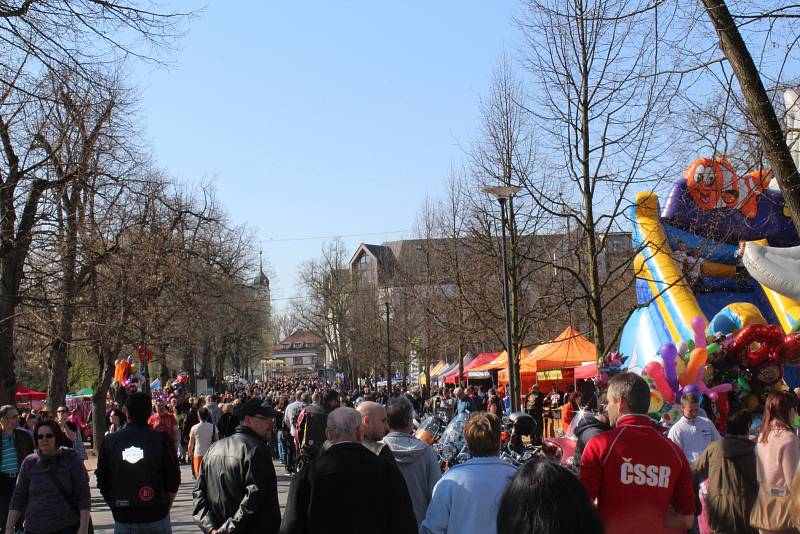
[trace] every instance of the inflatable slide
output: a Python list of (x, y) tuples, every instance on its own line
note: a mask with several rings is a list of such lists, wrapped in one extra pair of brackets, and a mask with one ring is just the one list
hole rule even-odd
[(676, 182), (662, 206), (653, 192), (640, 192), (630, 210), (635, 258), (634, 263), (638, 307), (627, 321), (620, 342), (620, 352), (628, 357), (628, 367), (642, 368), (657, 356), (661, 347), (667, 344), (679, 345), (695, 337), (694, 325), (704, 325), (708, 336), (737, 333), (749, 325), (766, 324), (779, 325), (786, 334), (800, 325), (800, 240), (779, 191), (768, 188), (769, 174), (760, 170), (739, 177), (726, 159), (701, 158), (691, 163), (684, 178)]

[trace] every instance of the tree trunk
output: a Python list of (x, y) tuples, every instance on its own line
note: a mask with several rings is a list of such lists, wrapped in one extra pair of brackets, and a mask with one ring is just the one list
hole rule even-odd
[(16, 301), (16, 291), (10, 291), (5, 287), (8, 277), (4, 276), (0, 283), (0, 404), (14, 404), (16, 391), (14, 336), (14, 332)]
[[(581, 117), (581, 167), (583, 211), (583, 226), (588, 265), (590, 292), (587, 303), (588, 313), (592, 326), (592, 335), (596, 348), (596, 358), (599, 363), (605, 350), (605, 346), (602, 301), (602, 289), (600, 281), (596, 229), (593, 210), (594, 192), (594, 182), (590, 162), (590, 121), (591, 105), (589, 72), (591, 68), (589, 62), (589, 51), (586, 47), (586, 37), (580, 40), (582, 44), (581, 57), (581, 71), (584, 78), (581, 82), (582, 90), (580, 105)], [(581, 12), (577, 18), (580, 32), (585, 36), (586, 32), (586, 13)]]
[(99, 375), (93, 386), (94, 390), (92, 397), (93, 420), (92, 424), (93, 436), (93, 448), (98, 454), (102, 444), (106, 430), (107, 432), (106, 419), (106, 400), (110, 385), (113, 379), (115, 369), (114, 354), (109, 351), (102, 350), (98, 361), (102, 362)]
[(800, 176), (785, 140), (784, 133), (773, 106), (764, 87), (756, 66), (724, 0), (701, 0), (720, 39), (720, 48), (728, 60), (739, 83), (751, 116), (751, 121), (758, 134), (766, 156), (769, 161), (792, 217), (794, 224), (800, 234)]

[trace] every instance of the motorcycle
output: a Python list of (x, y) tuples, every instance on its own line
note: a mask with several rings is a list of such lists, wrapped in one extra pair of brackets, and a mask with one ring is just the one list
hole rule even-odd
[(439, 457), (440, 467), (443, 472), (455, 465), (466, 462), (471, 457), (466, 448), (466, 438), (464, 432), (464, 426), (469, 416), (469, 412), (465, 412), (457, 415), (452, 419), (442, 433), (440, 440), (433, 445), (434, 450), (436, 451)]
[(526, 443), (523, 438), (527, 437), (532, 440), (535, 434), (536, 422), (533, 417), (523, 412), (515, 412), (503, 417), (503, 430), (501, 433), (501, 459), (514, 465), (518, 466), (532, 458), (539, 456), (541, 448), (536, 445), (532, 442)]
[(439, 441), (449, 421), (446, 411), (440, 411), (436, 413), (427, 415), (420, 423), (414, 435), (418, 439), (431, 446)]

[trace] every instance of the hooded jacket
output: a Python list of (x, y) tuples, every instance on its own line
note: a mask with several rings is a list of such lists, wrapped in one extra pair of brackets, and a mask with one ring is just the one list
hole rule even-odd
[(404, 432), (392, 431), (384, 437), (383, 442), (391, 450), (397, 465), (405, 480), (412, 502), (414, 512), (418, 526), (424, 520), (434, 487), (441, 477), (441, 473), (437, 454), (432, 448), (421, 441)]
[(574, 433), (577, 439), (574, 454), (576, 465), (580, 465), (581, 457), (584, 449), (591, 438), (600, 433), (611, 430), (610, 424), (599, 420), (594, 415), (586, 415), (582, 421), (575, 426)]
[(708, 523), (713, 533), (738, 534), (754, 534), (758, 530), (749, 526), (750, 512), (757, 496), (758, 488), (756, 465), (755, 444), (744, 437), (726, 436), (720, 440), (712, 443), (698, 457), (692, 465), (692, 472), (695, 478), (701, 481), (708, 478), (708, 493), (706, 497), (706, 508)]

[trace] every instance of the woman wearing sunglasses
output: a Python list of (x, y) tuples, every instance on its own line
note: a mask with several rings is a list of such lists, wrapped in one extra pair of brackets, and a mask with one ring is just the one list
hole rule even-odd
[(24, 529), (27, 534), (88, 534), (90, 521), (90, 493), (88, 475), (82, 460), (73, 449), (61, 447), (65, 439), (59, 424), (54, 421), (41, 421), (36, 427), (34, 434), (36, 451), (25, 458), (19, 472), (6, 523), (6, 532), (13, 532), (12, 528), (24, 509)]

